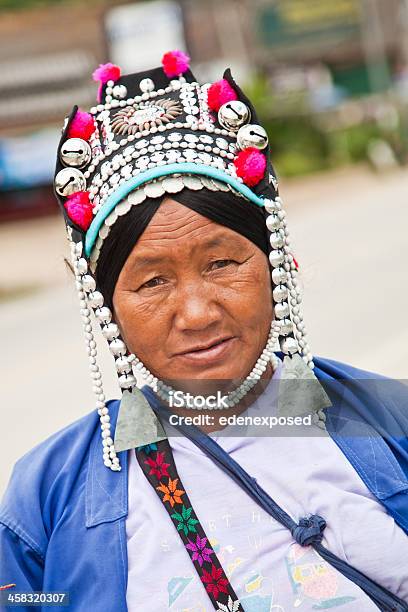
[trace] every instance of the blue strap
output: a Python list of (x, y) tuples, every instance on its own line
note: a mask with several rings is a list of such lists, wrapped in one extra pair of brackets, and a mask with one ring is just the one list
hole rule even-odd
[[(360, 587), (383, 612), (408, 612), (408, 604), (385, 588), (379, 585), (364, 574), (333, 554), (321, 544), (326, 521), (318, 515), (313, 515), (301, 518), (298, 525), (258, 484), (256, 478), (252, 477), (214, 440), (195, 426), (175, 425), (178, 429), (209, 457), (225, 472), (258, 504), (277, 521), (289, 530), (297, 543), (303, 546), (311, 545), (321, 557), (347, 578)], [(153, 410), (168, 423), (171, 413), (159, 400), (150, 387), (146, 386), (142, 389), (148, 400)]]

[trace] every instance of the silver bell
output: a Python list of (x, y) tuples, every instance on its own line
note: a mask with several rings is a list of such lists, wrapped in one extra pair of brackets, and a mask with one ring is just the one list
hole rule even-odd
[(64, 142), (60, 150), (60, 158), (62, 163), (67, 166), (71, 166), (81, 168), (89, 163), (91, 159), (91, 149), (88, 143), (84, 140), (80, 138), (70, 138)]
[(265, 129), (261, 126), (253, 124), (248, 124), (241, 127), (238, 132), (237, 137), (237, 143), (241, 150), (250, 147), (255, 147), (261, 150), (267, 147), (268, 143), (268, 137)]
[(60, 196), (66, 197), (76, 192), (86, 190), (86, 180), (82, 172), (75, 168), (64, 168), (58, 172), (55, 178), (55, 188), (57, 192)]
[(112, 90), (113, 97), (118, 99), (122, 99), (126, 98), (127, 94), (127, 88), (123, 85), (115, 85)]
[(248, 122), (251, 116), (249, 108), (242, 102), (238, 100), (227, 102), (221, 106), (218, 112), (218, 120), (221, 126), (229, 130), (235, 131)]
[(152, 79), (150, 78), (145, 78), (140, 81), (139, 85), (140, 89), (143, 93), (147, 93), (152, 91), (155, 89), (155, 85)]

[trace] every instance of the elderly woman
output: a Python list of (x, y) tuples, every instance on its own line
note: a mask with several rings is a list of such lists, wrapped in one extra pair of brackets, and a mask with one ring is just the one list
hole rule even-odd
[[(98, 105), (86, 113), (74, 108), (63, 129), (54, 183), (67, 228), (98, 409), (49, 438), (18, 460), (0, 509), (2, 602), (19, 594), (24, 608), (30, 594), (67, 592), (60, 604), (77, 611), (198, 611), (214, 609), (222, 612), (341, 608), (348, 610), (408, 610), (408, 420), (402, 409), (407, 395), (398, 383), (335, 361), (313, 358), (306, 341), (301, 313), (296, 261), (291, 253), (285, 219), (273, 169), (268, 159), (268, 138), (251, 104), (226, 70), (223, 80), (202, 87), (193, 79), (184, 53), (172, 51), (164, 56), (162, 67), (141, 74), (121, 76), (118, 66), (103, 65), (93, 74), (100, 83)], [(105, 401), (92, 328), (92, 312), (109, 344), (122, 392), (121, 400)], [(141, 377), (147, 382), (140, 390), (136, 383)]]

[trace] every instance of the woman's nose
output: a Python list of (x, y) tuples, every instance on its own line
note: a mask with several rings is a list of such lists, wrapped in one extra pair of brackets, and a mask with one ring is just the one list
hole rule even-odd
[(201, 280), (199, 283), (188, 283), (184, 284), (178, 288), (177, 295), (174, 306), (175, 310), (175, 324), (179, 331), (198, 331), (203, 330), (222, 320), (222, 309), (217, 300), (216, 292)]

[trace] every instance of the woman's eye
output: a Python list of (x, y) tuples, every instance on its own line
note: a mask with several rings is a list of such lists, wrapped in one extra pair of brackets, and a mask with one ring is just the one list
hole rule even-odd
[(155, 277), (147, 281), (141, 285), (140, 289), (145, 288), (150, 288), (155, 287), (165, 282), (163, 278), (159, 277)]
[(234, 263), (238, 263), (233, 260), (229, 259), (224, 259), (222, 260), (217, 260), (211, 263), (210, 265), (210, 269), (216, 269), (223, 268)]

